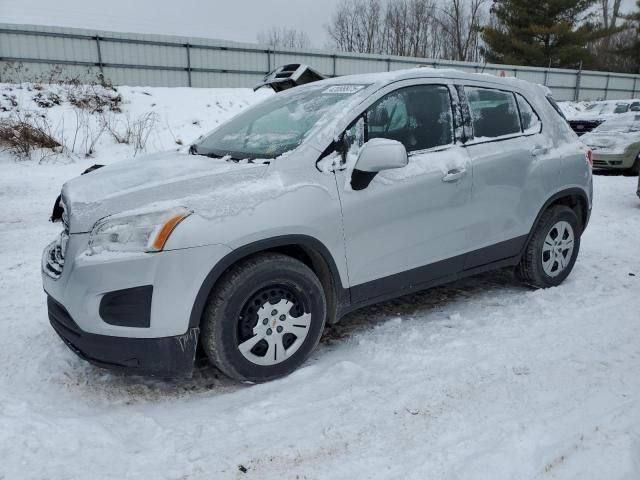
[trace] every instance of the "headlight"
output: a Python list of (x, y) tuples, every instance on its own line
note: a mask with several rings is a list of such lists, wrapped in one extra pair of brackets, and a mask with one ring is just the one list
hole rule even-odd
[(104, 251), (131, 252), (153, 252), (162, 250), (171, 233), (180, 222), (189, 216), (193, 212), (183, 207), (178, 207), (172, 209), (157, 211), (118, 214), (106, 217), (95, 224), (91, 232), (89, 242), (89, 253), (94, 254)]

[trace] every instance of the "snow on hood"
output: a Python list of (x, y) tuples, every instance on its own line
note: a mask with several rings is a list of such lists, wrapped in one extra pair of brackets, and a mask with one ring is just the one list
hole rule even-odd
[(640, 141), (640, 135), (636, 132), (625, 133), (619, 132), (605, 132), (601, 133), (595, 132), (591, 132), (581, 136), (581, 141), (595, 151), (601, 150), (610, 153), (617, 153), (622, 154), (628, 146), (639, 141)]
[(98, 219), (112, 214), (144, 207), (151, 204), (178, 205), (193, 208), (197, 213), (197, 206), (187, 204), (189, 199), (199, 195), (210, 195), (222, 189), (228, 194), (239, 193), (247, 190), (265, 188), (259, 184), (269, 165), (261, 163), (236, 163), (218, 159), (178, 152), (165, 152), (120, 162), (107, 166), (85, 175), (72, 179), (63, 186), (62, 194), (66, 205), (70, 212), (70, 233), (88, 232)]
[(626, 105), (628, 107), (634, 100), (625, 101), (623, 100), (611, 100), (609, 101), (602, 101), (590, 103), (581, 102), (573, 104), (575, 112), (566, 117), (569, 119), (577, 121), (606, 120), (616, 118), (618, 118), (623, 115), (626, 115), (630, 112), (617, 112), (615, 111), (618, 106)]
[(604, 121), (609, 119), (614, 118), (620, 114), (609, 113), (587, 112), (583, 111), (575, 114), (568, 118), (569, 120), (576, 121), (590, 121), (599, 120)]

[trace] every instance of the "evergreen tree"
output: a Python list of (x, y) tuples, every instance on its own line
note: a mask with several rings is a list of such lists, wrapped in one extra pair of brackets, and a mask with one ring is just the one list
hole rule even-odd
[(533, 66), (576, 68), (581, 64), (587, 68), (594, 65), (592, 55), (587, 48), (588, 43), (609, 34), (607, 30), (600, 27), (594, 22), (592, 7), (596, 0), (495, 0), (492, 7), (493, 23), (483, 28), (483, 38), (486, 46), (483, 52), (488, 62)]
[(640, 0), (637, 0), (637, 11), (629, 16), (628, 19), (633, 24), (635, 24), (636, 35), (634, 40), (627, 52), (630, 56), (634, 63), (635, 73), (640, 73)]

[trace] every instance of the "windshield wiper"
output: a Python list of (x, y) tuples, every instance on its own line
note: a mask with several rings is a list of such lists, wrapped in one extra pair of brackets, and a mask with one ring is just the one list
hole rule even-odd
[[(237, 158), (229, 154), (220, 154), (212, 152), (199, 152), (196, 144), (192, 144), (189, 149), (189, 154), (194, 155), (199, 155), (217, 159), (223, 159), (228, 162), (239, 163), (244, 159), (240, 158)], [(254, 163), (253, 159), (247, 158), (248, 163)]]
[(189, 149), (189, 154), (194, 155), (198, 155), (205, 156), (211, 158), (215, 158), (219, 159), (226, 158), (231, 160), (235, 160), (233, 158), (228, 155), (224, 155), (218, 154), (211, 152), (199, 152), (196, 144), (192, 144)]
[(194, 155), (199, 155), (218, 158), (218, 156), (211, 153), (209, 153), (199, 152), (196, 144), (192, 144), (189, 148), (189, 154)]

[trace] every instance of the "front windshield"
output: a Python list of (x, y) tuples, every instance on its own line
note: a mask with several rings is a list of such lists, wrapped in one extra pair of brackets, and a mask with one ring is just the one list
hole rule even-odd
[(621, 133), (640, 132), (640, 114), (636, 114), (614, 119), (608, 120), (593, 130), (594, 133), (616, 132)]
[(617, 104), (614, 109), (613, 113), (618, 114), (624, 113), (628, 112), (629, 108), (629, 105), (627, 104)]
[(274, 158), (299, 146), (304, 140), (306, 135), (328, 111), (340, 104), (357, 92), (363, 90), (366, 85), (332, 85), (322, 84), (295, 88), (273, 96), (257, 105), (241, 113), (215, 130), (193, 147), (192, 152), (197, 154), (217, 156), (228, 155), (235, 159)]
[(585, 110), (591, 113), (601, 113), (604, 109), (604, 105), (602, 104), (591, 104), (586, 107)]

